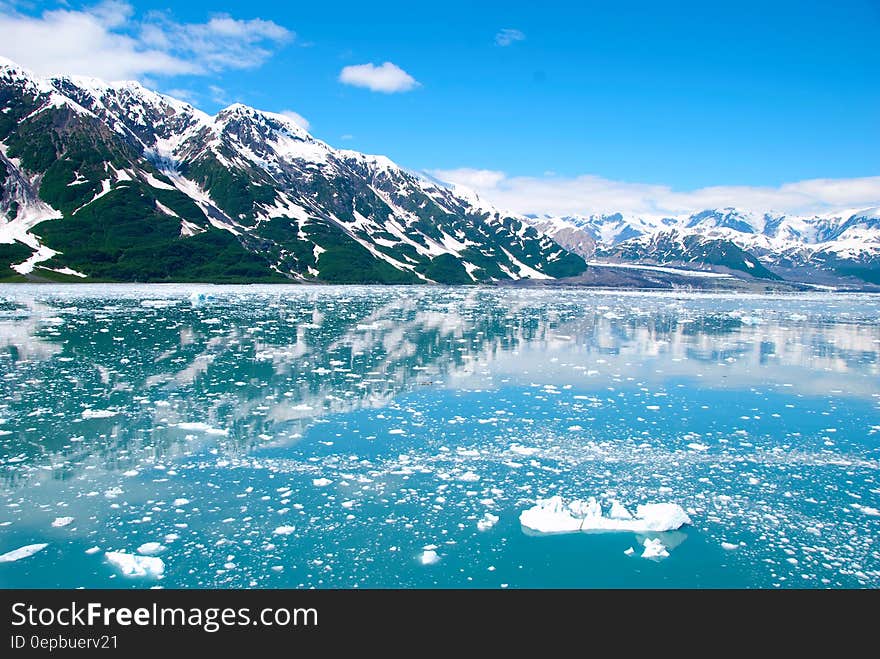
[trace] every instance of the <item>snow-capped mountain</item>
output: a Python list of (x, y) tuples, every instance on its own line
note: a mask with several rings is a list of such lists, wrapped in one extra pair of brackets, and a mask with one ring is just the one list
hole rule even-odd
[(82, 77), (39, 78), (6, 60), (0, 62), (0, 237), (0, 278), (87, 278), (101, 280), (307, 281), (412, 283), (425, 282), (462, 283), (530, 278), (547, 279), (577, 275), (586, 269), (585, 262), (515, 215), (502, 213), (474, 195), (407, 172), (386, 158), (331, 148), (284, 116), (236, 104), (210, 116), (185, 103), (149, 90), (134, 82), (109, 83)]
[(680, 265), (691, 267), (715, 267), (742, 272), (752, 277), (769, 278), (779, 277), (800, 281), (829, 282), (842, 277), (880, 284), (880, 208), (857, 209), (812, 216), (798, 216), (769, 212), (760, 213), (733, 208), (707, 210), (675, 217), (639, 217), (620, 214), (560, 217), (530, 217), (528, 221), (590, 262), (627, 262)]

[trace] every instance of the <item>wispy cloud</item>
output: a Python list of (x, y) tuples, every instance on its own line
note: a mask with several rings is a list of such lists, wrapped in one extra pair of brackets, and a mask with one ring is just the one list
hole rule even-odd
[(369, 89), (376, 92), (389, 93), (403, 92), (411, 90), (420, 85), (411, 75), (398, 66), (390, 62), (385, 62), (378, 67), (371, 63), (347, 66), (343, 68), (339, 76), (339, 81), (345, 84)]
[(211, 96), (211, 100), (220, 105), (228, 105), (231, 101), (226, 89), (220, 86), (211, 84), (213, 85), (208, 85), (208, 90)]
[(668, 185), (622, 182), (591, 175), (568, 178), (555, 176), (545, 177), (509, 177), (502, 171), (462, 168), (451, 170), (434, 170), (429, 173), (440, 180), (474, 189), (485, 199), (506, 210), (521, 213), (564, 215), (619, 212), (658, 216), (671, 216), (710, 208), (737, 207), (760, 212), (771, 210), (791, 214), (823, 213), (837, 210), (880, 206), (880, 176), (843, 179), (815, 179), (786, 183), (779, 186), (712, 186), (689, 191), (675, 190)]
[(525, 40), (526, 36), (523, 32), (517, 29), (509, 28), (503, 28), (495, 36), (495, 44), (502, 47), (510, 46), (516, 42)]
[(310, 127), (310, 122), (304, 117), (300, 114), (292, 110), (283, 110), (278, 113), (285, 117), (289, 119), (298, 126), (304, 130), (308, 131)]
[(259, 66), (279, 47), (294, 38), (293, 33), (274, 22), (260, 19), (241, 20), (225, 15), (214, 16), (204, 23), (180, 23), (161, 12), (152, 12), (138, 20), (132, 5), (122, 0), (106, 0), (99, 4), (79, 10), (67, 9), (46, 10), (37, 17), (10, 10), (0, 15), (0, 42), (5, 56), (38, 73), (45, 74), (65, 73), (87, 75), (108, 79), (132, 78), (141, 79), (148, 75), (169, 76), (184, 74), (203, 75), (230, 69), (244, 69)]

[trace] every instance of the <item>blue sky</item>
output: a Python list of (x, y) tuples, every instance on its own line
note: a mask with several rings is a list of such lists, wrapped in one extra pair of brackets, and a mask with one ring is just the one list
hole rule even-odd
[[(45, 74), (55, 70), (100, 76), (123, 72), (163, 91), (183, 94), (208, 113), (236, 100), (272, 111), (293, 110), (309, 120), (311, 133), (335, 146), (386, 154), (405, 167), (442, 172), (485, 191), (526, 180), (568, 183), (582, 179), (659, 186), (682, 193), (717, 186), (773, 187), (814, 179), (850, 179), (880, 176), (880, 4), (877, 0), (693, 2), (394, 2), (222, 3), (197, 0), (172, 4), (135, 0), (123, 3), (0, 2), (0, 53)], [(11, 46), (9, 34), (27, 35), (23, 27), (51, 27), (56, 48), (48, 55), (25, 36)], [(94, 43), (94, 57), (78, 52)], [(350, 83), (385, 85), (378, 91)]]

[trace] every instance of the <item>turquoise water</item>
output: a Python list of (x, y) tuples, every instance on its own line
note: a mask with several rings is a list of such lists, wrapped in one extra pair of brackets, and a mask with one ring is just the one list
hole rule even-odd
[[(0, 564), (0, 587), (39, 587), (878, 587), (880, 578), (880, 297), (860, 295), (767, 296), (498, 289), (357, 287), (53, 286), (0, 286), (0, 554), (35, 543), (48, 545), (32, 556)], [(674, 532), (534, 535), (519, 526), (519, 512), (552, 495), (625, 503), (674, 502), (686, 508), (693, 524)], [(163, 575), (123, 576), (106, 552), (136, 553), (146, 542), (165, 565)], [(670, 557), (652, 561), (639, 555), (645, 537), (661, 538)], [(431, 546), (440, 560), (427, 566), (420, 559)], [(499, 517), (495, 526), (480, 525), (487, 513)]]

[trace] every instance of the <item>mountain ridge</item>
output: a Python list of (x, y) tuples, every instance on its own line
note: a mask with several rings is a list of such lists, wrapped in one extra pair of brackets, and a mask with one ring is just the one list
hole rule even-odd
[[(263, 280), (347, 283), (476, 283), (527, 278), (548, 279), (577, 275), (586, 269), (585, 263), (522, 220), (404, 170), (385, 157), (334, 149), (282, 115), (234, 104), (211, 116), (183, 102), (149, 90), (135, 82), (110, 83), (74, 76), (39, 78), (7, 61), (0, 65), (0, 151), (4, 177), (2, 244), (27, 246), (35, 253), (10, 267), (21, 276), (58, 274), (124, 281), (202, 280)], [(208, 247), (225, 252), (228, 261), (220, 269)]]

